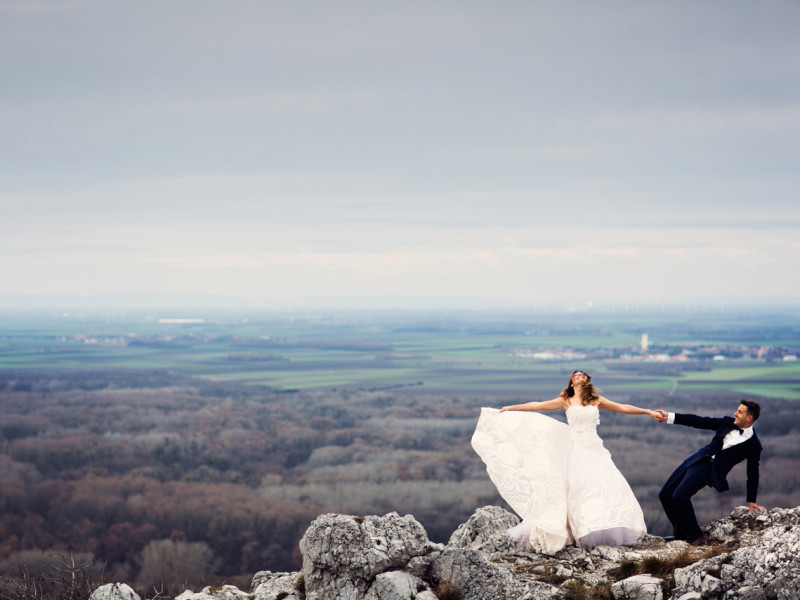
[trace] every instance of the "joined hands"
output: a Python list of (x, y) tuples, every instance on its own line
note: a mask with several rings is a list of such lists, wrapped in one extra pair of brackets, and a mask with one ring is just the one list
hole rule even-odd
[(654, 411), (653, 410), (651, 415), (654, 419), (660, 423), (662, 423), (666, 421), (668, 417), (668, 413), (662, 409), (658, 409)]

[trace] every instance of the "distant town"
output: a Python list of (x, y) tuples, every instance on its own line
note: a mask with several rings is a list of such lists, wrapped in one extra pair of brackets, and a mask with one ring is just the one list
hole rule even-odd
[[(774, 346), (766, 345), (749, 346), (740, 344), (722, 345), (701, 345), (687, 346), (650, 344), (647, 334), (643, 334), (639, 345), (617, 346), (603, 346), (592, 348), (551, 347), (501, 346), (496, 348), (512, 357), (520, 359), (548, 361), (555, 360), (615, 360), (623, 362), (633, 362), (684, 363), (696, 361), (758, 360), (768, 362), (797, 361), (800, 354), (800, 347), (787, 345)], [(142, 336), (133, 334), (126, 336), (81, 335), (41, 336), (67, 343), (127, 345), (185, 345), (202, 344), (217, 341), (286, 345), (286, 339), (261, 336), (253, 338), (233, 336), (173, 335)], [(388, 350), (388, 346), (380, 349)]]
[(643, 334), (639, 346), (600, 347), (588, 349), (562, 348), (540, 348), (518, 347), (502, 348), (515, 358), (538, 360), (579, 360), (583, 359), (612, 360), (628, 362), (686, 363), (696, 361), (761, 360), (768, 362), (783, 361), (797, 361), (800, 348), (793, 346), (769, 346), (723, 345), (675, 346), (651, 345), (647, 334)]

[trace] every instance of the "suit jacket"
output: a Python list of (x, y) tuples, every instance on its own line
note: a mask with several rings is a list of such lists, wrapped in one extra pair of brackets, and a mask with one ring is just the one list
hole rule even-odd
[(735, 445), (723, 450), (723, 439), (734, 427), (734, 421), (732, 417), (715, 418), (676, 413), (674, 423), (701, 429), (714, 430), (715, 434), (710, 443), (696, 452), (683, 463), (687, 467), (701, 460), (715, 456), (712, 460), (712, 468), (709, 484), (719, 492), (727, 491), (729, 487), (727, 480), (727, 475), (733, 466), (746, 459), (747, 463), (747, 502), (756, 502), (759, 480), (759, 463), (762, 446), (755, 432), (747, 441)]

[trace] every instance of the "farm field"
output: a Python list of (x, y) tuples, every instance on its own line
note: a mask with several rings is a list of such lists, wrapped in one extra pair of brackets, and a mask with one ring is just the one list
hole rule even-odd
[[(622, 314), (389, 313), (299, 315), (215, 313), (198, 318), (164, 318), (155, 313), (107, 315), (0, 313), (0, 370), (167, 370), (213, 382), (231, 382), (283, 391), (325, 389), (395, 389), (407, 393), (510, 397), (552, 397), (575, 367), (590, 371), (603, 391), (614, 396), (653, 392), (664, 394), (710, 390), (791, 399), (800, 399), (800, 361), (789, 360), (800, 352), (800, 328), (795, 314), (644, 313)], [(640, 346), (643, 333), (650, 343), (646, 352)]]

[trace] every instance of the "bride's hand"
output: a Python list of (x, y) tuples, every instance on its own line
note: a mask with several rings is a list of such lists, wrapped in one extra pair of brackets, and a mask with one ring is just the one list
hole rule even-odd
[(500, 412), (505, 412), (513, 409), (512, 408), (511, 406), (505, 406), (500, 409)]

